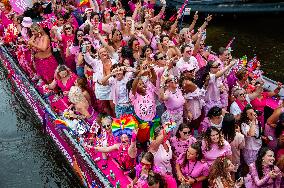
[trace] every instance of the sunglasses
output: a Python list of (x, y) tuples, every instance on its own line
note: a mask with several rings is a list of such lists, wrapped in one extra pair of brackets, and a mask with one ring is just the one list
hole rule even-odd
[(163, 60), (167, 57), (164, 56), (161, 56), (161, 57), (156, 58), (159, 60)]
[(71, 30), (73, 28), (69, 27), (66, 27), (65, 30)]
[(101, 126), (104, 128), (108, 128), (112, 125), (108, 124), (106, 125)]
[(144, 166), (149, 169), (150, 169), (152, 165), (150, 164), (146, 164), (142, 162), (140, 162), (142, 166)]
[(82, 34), (77, 34), (78, 37), (82, 37), (84, 35)]
[(190, 131), (186, 132), (183, 132), (183, 134), (188, 135), (190, 134)]
[(143, 28), (141, 27), (137, 27), (136, 30), (141, 30)]
[(241, 94), (238, 95), (240, 96), (245, 96), (245, 93), (241, 93)]

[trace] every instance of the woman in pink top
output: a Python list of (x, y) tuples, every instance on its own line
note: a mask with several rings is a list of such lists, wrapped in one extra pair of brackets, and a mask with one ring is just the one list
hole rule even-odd
[(73, 45), (74, 39), (74, 35), (75, 37), (71, 24), (68, 23), (63, 26), (63, 34), (59, 35), (56, 36), (58, 41), (60, 41), (62, 45), (63, 53), (64, 57), (63, 58), (67, 67), (69, 67), (74, 73), (76, 70), (76, 66), (75, 62), (74, 55), (67, 54), (68, 48)]
[(264, 109), (267, 105), (267, 99), (278, 94), (280, 91), (282, 87), (282, 84), (280, 83), (278, 83), (278, 87), (273, 91), (269, 92), (263, 92), (263, 87), (262, 90), (261, 95), (260, 95), (250, 102), (250, 104), (255, 108), (253, 109), (257, 110), (261, 112), (261, 114), (262, 115), (258, 116), (258, 120), (261, 124), (263, 128), (265, 124), (264, 119)]
[(166, 188), (164, 187), (171, 188), (177, 188), (177, 184), (175, 179), (171, 176), (167, 175), (161, 175), (161, 174), (150, 171), (150, 173), (148, 175), (148, 187), (151, 188)]
[(6, 28), (7, 28), (8, 25), (12, 23), (12, 22), (8, 17), (8, 16), (11, 12), (12, 7), (11, 6), (9, 2), (10, 1), (5, 1), (5, 4), (4, 2), (0, 2), (0, 19), (5, 29)]
[[(176, 129), (172, 133), (175, 134), (180, 124), (183, 123), (183, 108), (185, 101), (182, 92), (178, 87), (178, 85), (177, 80), (173, 77), (175, 76), (170, 75), (169, 77), (164, 80), (161, 80), (160, 95), (160, 97), (164, 102), (167, 109), (163, 114), (161, 118), (162, 123), (168, 122), (171, 121), (175, 122), (177, 125)], [(166, 85), (166, 90), (165, 88)]]
[(231, 156), (232, 154), (231, 147), (229, 143), (224, 139), (219, 129), (213, 126), (210, 126), (206, 131), (204, 135), (204, 137), (202, 141), (202, 151), (204, 158), (208, 164), (210, 166), (211, 166), (215, 159), (216, 159), (221, 156)]
[(209, 127), (213, 126), (217, 128), (220, 130), (222, 126), (223, 117), (222, 108), (215, 106), (209, 110), (209, 111), (207, 115), (201, 123), (199, 128), (199, 132), (200, 134), (206, 131)]
[(202, 188), (202, 182), (206, 179), (209, 174), (209, 168), (207, 163), (201, 161), (202, 157), (202, 153), (201, 148), (199, 143), (194, 143), (183, 153), (180, 155), (177, 161), (176, 167), (178, 179), (182, 184), (183, 185), (189, 185), (193, 188)]
[(280, 119), (282, 123), (284, 120), (279, 118), (282, 116), (283, 118), (284, 108), (284, 103), (282, 103), (280, 107), (274, 110), (273, 114), (269, 117), (266, 124), (265, 123), (265, 128), (264, 132), (265, 136), (270, 137), (270, 141), (269, 141), (268, 145), (271, 149), (275, 149), (277, 145), (277, 133), (280, 134), (280, 129), (283, 127), (279, 126), (278, 127), (279, 131), (276, 131), (277, 125), (279, 123)]
[(182, 123), (179, 127), (177, 131), (176, 136), (170, 138), (170, 142), (172, 147), (173, 153), (174, 154), (173, 157), (174, 160), (172, 161), (175, 163), (177, 158), (183, 153), (186, 152), (186, 151), (190, 145), (196, 142), (196, 139), (191, 135), (190, 134), (191, 132), (189, 126), (186, 124)]
[(245, 146), (245, 140), (244, 135), (240, 133), (240, 132), (237, 128), (235, 119), (233, 114), (226, 113), (223, 119), (222, 126), (221, 130), (224, 136), (224, 139), (228, 141), (230, 143), (232, 152), (232, 162), (237, 168), (240, 164), (240, 152)]
[(61, 65), (57, 67), (57, 68), (54, 75), (54, 79), (52, 83), (48, 85), (48, 88), (53, 90), (54, 89), (55, 89), (57, 85), (61, 90), (63, 92), (64, 98), (63, 96), (63, 100), (69, 107), (68, 94), (68, 93), (71, 87), (74, 85), (77, 78), (77, 75), (75, 74), (68, 68), (64, 65)]
[(216, 61), (209, 61), (206, 67), (206, 68), (208, 72), (204, 74), (203, 78), (201, 81), (203, 84), (205, 89), (207, 90), (205, 95), (205, 99), (206, 105), (204, 109), (205, 110), (205, 114), (214, 106), (222, 107), (221, 99), (220, 94), (221, 96), (221, 91), (218, 87), (217, 82), (217, 78), (218, 78), (224, 75), (229, 69), (235, 65), (236, 61), (234, 60), (235, 61), (231, 61), (231, 63), (223, 69), (221, 71), (220, 68), (221, 64)]
[(251, 180), (246, 182), (246, 187), (253, 188), (280, 188), (282, 174), (279, 168), (274, 164), (275, 162), (274, 152), (268, 148), (264, 147), (259, 150), (256, 161), (249, 166), (250, 170), (249, 175), (251, 176)]

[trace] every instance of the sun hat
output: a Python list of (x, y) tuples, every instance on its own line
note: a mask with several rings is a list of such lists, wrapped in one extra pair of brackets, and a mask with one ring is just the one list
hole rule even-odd
[(30, 28), (33, 23), (32, 19), (29, 17), (24, 17), (22, 23), (20, 24), (24, 27)]

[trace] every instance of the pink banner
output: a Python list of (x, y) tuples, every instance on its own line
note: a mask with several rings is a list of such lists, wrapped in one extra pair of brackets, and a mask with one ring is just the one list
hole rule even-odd
[(10, 3), (12, 7), (13, 11), (18, 12), (16, 13), (22, 14), (28, 7), (32, 7), (32, 0), (10, 0)]

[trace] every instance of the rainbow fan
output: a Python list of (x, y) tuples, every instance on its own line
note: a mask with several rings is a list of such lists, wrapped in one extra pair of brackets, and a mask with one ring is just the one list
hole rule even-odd
[(134, 116), (132, 115), (123, 115), (122, 117), (118, 119), (114, 118), (112, 124), (112, 130), (113, 134), (115, 137), (120, 136), (123, 134), (127, 134), (129, 136), (133, 135), (132, 134), (133, 129), (139, 128), (138, 127), (138, 122)]
[(89, 0), (80, 0), (79, 6), (81, 7), (82, 6), (89, 4)]

